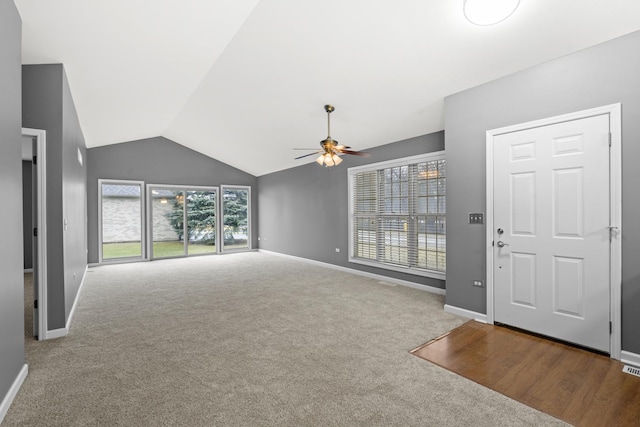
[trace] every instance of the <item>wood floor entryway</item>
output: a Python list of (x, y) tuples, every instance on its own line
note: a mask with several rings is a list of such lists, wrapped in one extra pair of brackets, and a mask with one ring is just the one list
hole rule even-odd
[(494, 390), (522, 403), (576, 426), (640, 426), (640, 377), (622, 372), (623, 364), (606, 356), (504, 327), (469, 321), (454, 330), (411, 351), (415, 355)]

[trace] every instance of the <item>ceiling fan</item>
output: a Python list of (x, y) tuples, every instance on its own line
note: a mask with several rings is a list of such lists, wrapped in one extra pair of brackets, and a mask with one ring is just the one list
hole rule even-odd
[[(329, 104), (324, 106), (325, 111), (327, 112), (328, 124), (328, 134), (327, 138), (321, 141), (320, 144), (322, 148), (312, 153), (296, 157), (295, 160), (314, 155), (320, 153), (320, 155), (316, 160), (317, 163), (326, 167), (330, 167), (340, 164), (343, 160), (338, 156), (345, 154), (364, 156), (369, 156), (369, 153), (350, 150), (351, 147), (342, 145), (338, 145), (338, 141), (331, 138), (330, 133), (330, 114), (335, 110), (334, 106)], [(294, 148), (294, 150), (316, 150), (314, 149)]]

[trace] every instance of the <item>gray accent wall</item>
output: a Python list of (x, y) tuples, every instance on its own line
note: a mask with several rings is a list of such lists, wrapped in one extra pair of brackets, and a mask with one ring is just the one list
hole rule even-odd
[(85, 212), (86, 188), (86, 163), (82, 167), (78, 162), (78, 148), (85, 157), (86, 149), (70, 90), (62, 64), (23, 65), (23, 99), (22, 110), (24, 127), (46, 130), (47, 145), (46, 149), (47, 215), (47, 255), (48, 271), (47, 275), (48, 295), (48, 330), (64, 329), (86, 267), (86, 216)]
[[(0, 242), (0, 401), (2, 403), (25, 363), (24, 346), (24, 307), (22, 209), (21, 203), (4, 203), (0, 212), (0, 224), (4, 225)], [(21, 116), (21, 20), (13, 1), (0, 1), (0, 95), (0, 163), (0, 181), (3, 185), (3, 196), (5, 200), (19, 201), (22, 197)]]
[(348, 261), (349, 236), (348, 231), (348, 168), (443, 150), (444, 146), (444, 132), (438, 132), (369, 149), (370, 157), (344, 156), (341, 164), (335, 167), (325, 168), (314, 162), (297, 167), (258, 177), (260, 216), (259, 220), (260, 238), (260, 249), (267, 250), (367, 272), (438, 288), (444, 288), (444, 281), (440, 280), (352, 263)]
[(640, 177), (640, 169), (636, 166), (640, 153), (640, 31), (450, 96), (445, 99), (445, 126), (447, 150), (448, 224), (447, 256), (449, 269), (447, 275), (447, 304), (481, 313), (486, 313), (486, 289), (471, 287), (472, 279), (485, 279), (485, 228), (467, 224), (467, 212), (486, 212), (485, 131), (501, 127), (616, 103), (622, 103), (622, 178), (623, 216), (622, 233), (622, 350), (640, 354), (640, 335), (637, 330), (640, 320), (640, 264), (637, 260), (640, 249), (640, 218), (636, 211), (640, 206), (640, 193), (637, 188)]
[(136, 180), (151, 184), (207, 186), (236, 185), (250, 186), (252, 190), (251, 209), (252, 247), (257, 249), (257, 232), (258, 225), (257, 180), (254, 176), (183, 146), (163, 137), (156, 137), (106, 146), (91, 148), (87, 151), (88, 174), (87, 178), (88, 192), (88, 257), (90, 264), (99, 262), (98, 211), (98, 179)]
[[(87, 171), (85, 138), (82, 131), (66, 74), (63, 68), (62, 79), (62, 109), (63, 116), (62, 153), (62, 184), (63, 232), (65, 308), (65, 321), (68, 319), (80, 287), (87, 265), (87, 213), (86, 206), (87, 192), (86, 183)], [(82, 165), (78, 158), (82, 157)]]

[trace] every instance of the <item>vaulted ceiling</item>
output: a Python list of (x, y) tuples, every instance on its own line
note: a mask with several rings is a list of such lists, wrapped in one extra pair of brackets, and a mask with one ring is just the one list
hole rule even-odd
[(337, 108), (331, 117), (331, 135), (341, 143), (360, 150), (443, 129), (443, 100), (445, 96), (640, 29), (640, 2), (633, 0), (523, 0), (512, 18), (492, 27), (478, 27), (465, 20), (462, 11), (463, 0), (318, 0), (15, 0), (23, 21), (23, 64), (63, 63), (88, 148), (157, 136), (162, 136), (257, 176), (296, 166), (315, 159), (292, 160), (301, 153), (293, 147), (317, 148), (327, 132), (324, 105), (331, 102)]

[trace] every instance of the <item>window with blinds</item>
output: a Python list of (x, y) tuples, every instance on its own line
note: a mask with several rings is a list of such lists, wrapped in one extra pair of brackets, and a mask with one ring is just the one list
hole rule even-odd
[(413, 157), (363, 166), (349, 169), (350, 229), (350, 261), (395, 270), (444, 279), (446, 270), (446, 162), (443, 151)]

